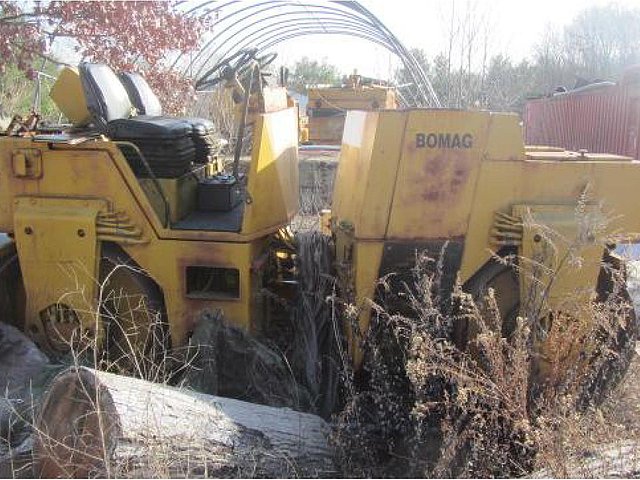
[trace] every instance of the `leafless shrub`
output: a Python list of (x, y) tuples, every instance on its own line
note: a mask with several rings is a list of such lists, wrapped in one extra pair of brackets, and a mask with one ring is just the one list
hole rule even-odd
[[(543, 380), (535, 374), (540, 358), (539, 344), (533, 341), (533, 322), (518, 316), (513, 332), (505, 337), (494, 291), (489, 289), (482, 298), (473, 298), (457, 285), (449, 300), (439, 297), (442, 267), (424, 255), (417, 255), (413, 285), (405, 285), (402, 294), (406, 301), (402, 314), (393, 313), (381, 305), (375, 305), (371, 328), (362, 338), (362, 346), (366, 352), (364, 389), (356, 385), (337, 421), (333, 439), (346, 474), (357, 476), (443, 476), (480, 477), (521, 476), (544, 464), (558, 476), (559, 452), (562, 448), (559, 437), (566, 443), (567, 425), (583, 425), (624, 371), (632, 353), (635, 323), (621, 270), (614, 268), (604, 291), (612, 292), (581, 308), (582, 323), (557, 317), (545, 331), (545, 351), (555, 353), (546, 358), (548, 369)], [(454, 323), (461, 321), (475, 323), (477, 333), (463, 350), (452, 341)], [(383, 278), (379, 288), (389, 288), (389, 283)]]

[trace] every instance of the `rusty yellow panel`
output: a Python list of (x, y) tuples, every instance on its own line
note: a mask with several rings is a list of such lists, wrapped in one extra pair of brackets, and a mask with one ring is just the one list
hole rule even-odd
[[(554, 358), (565, 365), (572, 365), (581, 349), (580, 336), (591, 331), (594, 320), (593, 311), (588, 308), (594, 298), (604, 247), (599, 235), (597, 218), (599, 214), (598, 205), (582, 205), (578, 208), (574, 205), (513, 205), (513, 215), (522, 219), (523, 227), (523, 239), (520, 251), (519, 273), (520, 291), (520, 315), (532, 321), (540, 321), (540, 328), (533, 329), (533, 340), (537, 353), (538, 360), (535, 364), (535, 376), (543, 378), (550, 374)], [(575, 336), (575, 346), (568, 351), (559, 352), (556, 338), (550, 330), (552, 324), (548, 319), (561, 323), (559, 328), (571, 328)], [(563, 358), (557, 359), (561, 353)], [(562, 311), (562, 317), (557, 316)]]
[[(257, 179), (249, 180), (249, 189), (262, 199), (262, 204), (246, 210), (251, 226), (247, 225), (240, 233), (190, 230), (173, 230), (164, 224), (162, 201), (153, 188), (145, 190), (128, 165), (127, 161), (114, 142), (100, 140), (79, 145), (56, 145), (53, 150), (45, 143), (37, 143), (28, 139), (7, 137), (0, 139), (0, 171), (12, 171), (12, 151), (21, 148), (38, 148), (42, 153), (43, 178), (17, 178), (0, 174), (0, 231), (13, 232), (13, 211), (12, 200), (15, 195), (43, 195), (78, 196), (107, 198), (120, 210), (125, 210), (133, 222), (141, 228), (145, 234), (153, 231), (160, 238), (221, 241), (231, 242), (252, 241), (285, 225), (297, 210), (298, 201), (297, 160), (297, 147), (296, 130), (289, 127), (280, 132), (284, 137), (255, 140), (264, 142), (273, 150), (254, 155), (251, 167), (261, 178), (263, 188), (253, 186)], [(258, 169), (255, 161), (259, 157), (261, 161), (271, 158), (274, 164), (266, 168)], [(266, 115), (277, 119), (289, 118), (286, 111)], [(263, 133), (272, 138), (277, 126), (277, 121)], [(274, 149), (282, 149), (277, 157), (273, 156)], [(255, 131), (260, 132), (260, 124)]]
[[(376, 174), (372, 170), (372, 162), (374, 141), (377, 127), (378, 113), (354, 111), (348, 114), (334, 187), (332, 202), (332, 215), (336, 222), (346, 222), (355, 226), (359, 223), (363, 209), (367, 209), (366, 198), (367, 184), (371, 176)], [(378, 232), (382, 238), (384, 230)], [(388, 179), (391, 183), (394, 179)]]
[(519, 274), (521, 298), (521, 314), (527, 316), (535, 311), (538, 318), (544, 317), (549, 311), (562, 311), (570, 314), (576, 312), (593, 297), (601, 262), (604, 246), (601, 239), (597, 238), (599, 234), (599, 213), (596, 205), (585, 205), (579, 208), (575, 205), (513, 205), (513, 215), (521, 219), (523, 224), (523, 236), (522, 245), (519, 252), (522, 259), (519, 266)]
[[(334, 226), (335, 252), (335, 262), (340, 288), (342, 292), (343, 301), (351, 303), (358, 315), (357, 321), (360, 331), (363, 335), (369, 327), (371, 316), (371, 306), (370, 301), (374, 299), (376, 285), (378, 281), (384, 245), (383, 241), (373, 242), (356, 240), (353, 236), (353, 230), (344, 224), (340, 226)], [(354, 334), (351, 323), (354, 318), (346, 318), (344, 327), (347, 337), (347, 343), (351, 357), (358, 367), (363, 359), (358, 339)]]
[[(144, 194), (137, 184), (129, 185), (123, 177), (123, 171), (118, 168), (114, 158), (108, 150), (74, 148), (70, 149), (61, 148), (51, 149), (45, 144), (7, 138), (0, 142), (0, 171), (11, 172), (11, 152), (15, 147), (37, 149), (41, 152), (42, 164), (42, 175), (38, 177), (18, 177), (7, 175), (0, 175), (0, 230), (14, 232), (14, 198), (20, 196), (77, 198), (98, 199), (107, 200), (121, 210), (125, 210), (137, 226), (143, 229), (149, 228), (147, 217), (155, 218), (152, 207), (147, 203), (148, 211), (142, 212), (136, 197), (131, 195), (131, 188), (139, 187), (140, 199), (144, 199)], [(127, 165), (125, 159), (120, 156), (121, 166)], [(130, 177), (135, 183), (135, 177), (130, 173)]]
[(368, 112), (349, 112), (340, 157), (334, 190), (332, 215), (339, 221), (351, 222), (354, 226), (356, 238), (373, 240), (385, 238), (391, 205), (396, 182), (396, 177), (402, 144), (407, 113), (398, 111), (384, 113)]
[(72, 308), (78, 315), (78, 319), (83, 328), (101, 333), (96, 314), (96, 300), (99, 256), (96, 223), (98, 212), (107, 208), (106, 202), (100, 200), (24, 197), (14, 199), (14, 214), (15, 238), (27, 299), (25, 326), (41, 343), (45, 341), (44, 333), (45, 323), (50, 321), (44, 313), (46, 309), (59, 303)]
[[(169, 202), (170, 222), (172, 224), (179, 221), (195, 209), (197, 202), (197, 188), (198, 180), (193, 174), (188, 174), (178, 178), (165, 178), (155, 179), (160, 185), (165, 198)], [(159, 217), (163, 219), (164, 211), (164, 204), (154, 183), (154, 180), (146, 178), (140, 178), (140, 183), (148, 197)]]
[(342, 138), (345, 124), (345, 112), (341, 112), (334, 115), (319, 117), (310, 117), (308, 123), (308, 141), (318, 144), (339, 144)]
[(601, 203), (604, 216), (602, 220), (606, 231), (624, 233), (624, 237), (636, 242), (640, 237), (640, 213), (633, 202), (629, 202), (629, 192), (635, 191), (640, 183), (640, 162), (610, 161), (593, 162), (524, 160), (526, 161), (486, 161), (482, 166), (474, 199), (460, 273), (462, 282), (468, 280), (490, 257), (491, 253), (499, 248), (489, 242), (495, 212), (510, 213), (514, 204), (546, 204), (575, 206), (581, 195), (585, 192), (592, 203)]
[(19, 149), (14, 151), (12, 156), (13, 170), (13, 174), (17, 177), (23, 177), (38, 178), (42, 176), (42, 158), (40, 150), (36, 149)]
[[(88, 146), (50, 150), (46, 144), (38, 144), (43, 150), (43, 176), (39, 178), (18, 178), (4, 175), (0, 176), (0, 222), (2, 230), (17, 233), (24, 226), (13, 217), (16, 207), (13, 200), (17, 196), (31, 195), (35, 197), (52, 196), (67, 197), (69, 202), (104, 201), (106, 210), (117, 220), (119, 227), (112, 235), (99, 234), (97, 239), (108, 239), (117, 242), (159, 284), (165, 294), (174, 347), (182, 345), (198, 314), (205, 309), (223, 309), (229, 322), (252, 330), (252, 307), (257, 301), (250, 292), (252, 260), (262, 253), (264, 238), (251, 241), (237, 234), (220, 235), (216, 232), (179, 232), (186, 240), (169, 238), (174, 232), (163, 227), (139, 184), (117, 149), (109, 142), (97, 142)], [(185, 298), (184, 267), (188, 264), (238, 268), (240, 275), (241, 299), (220, 301)], [(36, 276), (35, 262), (32, 269), (28, 268), (26, 281), (46, 281), (52, 288), (51, 297), (75, 291), (75, 285), (68, 285), (69, 278), (58, 268), (48, 270), (59, 275)], [(11, 152), (14, 147), (35, 145), (26, 139), (12, 139), (6, 142), (0, 141), (0, 171), (11, 171)], [(39, 255), (52, 258), (45, 264), (57, 264), (60, 255), (50, 249), (72, 247), (72, 243), (65, 238), (38, 249)], [(50, 224), (51, 218), (58, 219), (59, 213), (48, 216), (41, 222), (61, 228), (67, 224), (63, 222)], [(28, 290), (46, 292), (40, 284)], [(84, 290), (87, 302), (94, 296), (89, 290)], [(32, 302), (34, 311), (46, 301)], [(293, 187), (288, 183), (285, 188), (293, 188), (297, 195), (297, 185)], [(135, 242), (129, 237), (137, 231)], [(92, 311), (85, 303), (83, 311)], [(92, 224), (95, 231), (96, 218), (92, 218)], [(271, 211), (266, 216), (273, 219)], [(126, 223), (121, 223), (119, 219), (126, 219)], [(83, 255), (79, 251), (75, 258)], [(109, 216), (103, 221), (109, 223)], [(21, 258), (29, 254), (21, 253)], [(222, 238), (229, 241), (216, 241)]]
[[(12, 152), (17, 149), (39, 149), (42, 153), (43, 174), (40, 178), (0, 175), (0, 231), (15, 232), (16, 227), (14, 198), (21, 196), (66, 198), (70, 201), (103, 201), (107, 210), (91, 220), (94, 230), (98, 219), (100, 227), (96, 232), (97, 241), (108, 240), (119, 244), (143, 270), (147, 271), (164, 292), (174, 347), (183, 345), (200, 311), (222, 309), (228, 322), (249, 330), (256, 330), (258, 318), (253, 313), (260, 299), (254, 290), (259, 286), (260, 272), (254, 272), (254, 265), (266, 248), (266, 235), (280, 228), (297, 210), (298, 193), (297, 170), (297, 120), (294, 108), (286, 111), (265, 115), (266, 121), (258, 126), (255, 138), (258, 146), (252, 159), (253, 184), (249, 179), (249, 195), (253, 203), (247, 206), (244, 232), (175, 231), (163, 226), (161, 219), (121, 153), (113, 142), (99, 140), (78, 145), (57, 145), (54, 150), (47, 144), (19, 138), (0, 138), (0, 172), (12, 172)], [(236, 299), (186, 298), (185, 270), (187, 265), (235, 268), (240, 272), (240, 297)], [(61, 276), (52, 285), (55, 293), (74, 291), (67, 283), (67, 277)], [(38, 251), (55, 261), (56, 256), (45, 248)], [(50, 244), (49, 249), (56, 244), (73, 245), (65, 240)], [(173, 203), (181, 201), (176, 194)]]
[[(355, 242), (353, 252), (352, 277), (354, 281), (355, 290), (354, 294), (355, 305), (359, 310), (358, 323), (360, 330), (363, 335), (368, 330), (371, 319), (371, 302), (374, 298), (376, 286), (379, 278), (379, 273), (384, 244), (383, 242)], [(363, 359), (363, 353), (359, 345), (359, 339), (354, 337), (350, 325), (346, 325), (347, 337), (350, 353), (356, 367), (359, 367)]]
[(489, 117), (489, 113), (446, 110), (414, 110), (409, 112), (387, 234), (387, 238), (402, 240), (432, 238), (451, 238), (465, 235), (475, 191), (475, 185), (481, 161), (486, 146)]
[(489, 126), (485, 150), (485, 158), (491, 160), (501, 160), (512, 161), (524, 159), (525, 150), (524, 149), (522, 126), (520, 124), (520, 120), (518, 114), (502, 113), (490, 113)]
[[(284, 111), (264, 116), (272, 118), (266, 130), (258, 126), (255, 141), (265, 144), (265, 150), (253, 156), (250, 170), (254, 175), (249, 181), (249, 195), (256, 200), (246, 211), (244, 229), (240, 233), (232, 232), (173, 230), (164, 226), (160, 210), (161, 199), (156, 195), (149, 198), (115, 143), (108, 141), (97, 141), (76, 146), (60, 145), (52, 149), (45, 144), (32, 142), (28, 139), (7, 138), (0, 141), (0, 171), (12, 171), (12, 151), (18, 148), (39, 148), (42, 152), (44, 174), (42, 178), (18, 178), (4, 175), (0, 177), (0, 231), (13, 232), (13, 211), (12, 200), (15, 195), (52, 195), (108, 198), (118, 210), (124, 210), (135, 224), (146, 234), (152, 231), (160, 238), (241, 242), (251, 241), (280, 228), (297, 212), (298, 200), (297, 142), (293, 109)], [(288, 124), (282, 131), (276, 132), (279, 125)], [(283, 134), (278, 139), (276, 133)], [(158, 204), (157, 211), (153, 202)]]
[(278, 112), (261, 115), (258, 123), (254, 128), (254, 139), (251, 162), (248, 172), (247, 199), (241, 233), (247, 235), (277, 228), (288, 222), (297, 212), (299, 208), (298, 149), (297, 127), (298, 123), (296, 108), (289, 108)]
[[(340, 142), (345, 122), (345, 115), (349, 110), (376, 111), (383, 109), (397, 109), (397, 101), (394, 89), (380, 86), (360, 86), (356, 87), (343, 87), (313, 88), (309, 90), (309, 97), (308, 108), (311, 112), (309, 122), (309, 141), (316, 143), (323, 143), (334, 144)], [(314, 109), (325, 109), (330, 115), (313, 114)]]
[[(252, 268), (257, 258), (265, 251), (267, 244), (265, 239), (248, 243), (200, 242), (173, 240), (166, 240), (159, 242), (153, 242), (145, 246), (124, 246), (125, 251), (160, 285), (163, 290), (172, 339), (174, 346), (184, 344), (202, 312), (221, 310), (227, 322), (254, 333), (259, 327), (254, 311), (256, 302), (260, 300), (252, 290)], [(187, 266), (200, 266), (238, 269), (240, 281), (238, 298), (189, 298), (186, 294), (186, 270)]]
[(313, 88), (309, 90), (309, 108), (340, 109), (375, 110), (387, 108), (397, 108), (395, 93), (393, 89), (387, 87), (373, 86), (364, 86), (360, 87), (343, 87)]
[[(384, 242), (357, 242), (355, 246), (354, 263), (356, 304), (362, 308), (359, 318), (360, 331), (364, 333), (368, 330), (371, 317), (371, 310), (366, 301), (374, 299), (375, 289), (379, 276), (380, 266), (383, 250)], [(362, 352), (355, 343), (352, 344), (354, 362), (358, 367), (362, 361)]]

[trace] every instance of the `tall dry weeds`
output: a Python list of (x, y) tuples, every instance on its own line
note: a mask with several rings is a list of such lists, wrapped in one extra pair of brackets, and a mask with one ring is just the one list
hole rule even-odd
[[(338, 415), (333, 440), (347, 476), (499, 477), (524, 475), (541, 466), (551, 467), (551, 449), (557, 445), (559, 432), (594, 410), (623, 373), (634, 343), (630, 341), (636, 327), (621, 271), (605, 264), (613, 273), (602, 280), (608, 283), (600, 292), (611, 292), (584, 308), (590, 319), (587, 331), (563, 327), (562, 319), (557, 317), (546, 332), (547, 348), (557, 353), (556, 358), (548, 359), (552, 379), (541, 383), (535, 374), (539, 353), (532, 338), (532, 323), (519, 316), (509, 335), (505, 336), (500, 313), (493, 290), (489, 289), (482, 298), (474, 298), (456, 285), (450, 298), (441, 299), (439, 284), (443, 273), (441, 265), (424, 255), (417, 255), (412, 285), (404, 285), (398, 297), (406, 299), (400, 314), (375, 304), (371, 328), (361, 339), (366, 355), (364, 370), (366, 378), (360, 385), (355, 385), (343, 411)], [(454, 326), (459, 321), (475, 323), (477, 333), (464, 350), (452, 341)], [(389, 289), (389, 282), (381, 281), (380, 289)], [(567, 354), (578, 349), (580, 353), (577, 357)], [(572, 358), (573, 363), (569, 368), (565, 358)], [(556, 476), (563, 473), (556, 468), (552, 468)]]

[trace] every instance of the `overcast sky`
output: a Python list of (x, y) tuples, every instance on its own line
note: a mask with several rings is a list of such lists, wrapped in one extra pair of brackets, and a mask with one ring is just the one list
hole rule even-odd
[[(491, 33), (492, 53), (505, 53), (517, 61), (528, 56), (536, 42), (545, 32), (549, 25), (559, 27), (570, 22), (581, 9), (596, 5), (607, 5), (614, 2), (606, 0), (474, 0), (478, 4), (476, 8), (488, 15), (493, 26)], [(461, 10), (469, 0), (360, 0), (364, 5), (377, 15), (406, 46), (423, 48), (431, 57), (445, 49), (450, 15), (452, 5)], [(303, 54), (316, 59), (326, 57), (328, 62), (337, 65), (344, 74), (355, 68), (364, 75), (386, 78), (393, 69), (393, 58), (383, 48), (352, 38), (323, 36), (299, 38), (280, 47), (280, 61), (291, 64)], [(640, 0), (620, 0), (614, 3), (630, 7), (640, 7)]]

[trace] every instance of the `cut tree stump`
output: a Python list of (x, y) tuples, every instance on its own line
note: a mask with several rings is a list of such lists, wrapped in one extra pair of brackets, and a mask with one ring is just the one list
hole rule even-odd
[(328, 425), (319, 417), (285, 408), (276, 408), (182, 390), (145, 381), (84, 368), (72, 368), (57, 376), (44, 396), (35, 429), (34, 453), (36, 474), (45, 477), (181, 477), (189, 476), (216, 477), (326, 477), (336, 475), (332, 452), (327, 443)]

